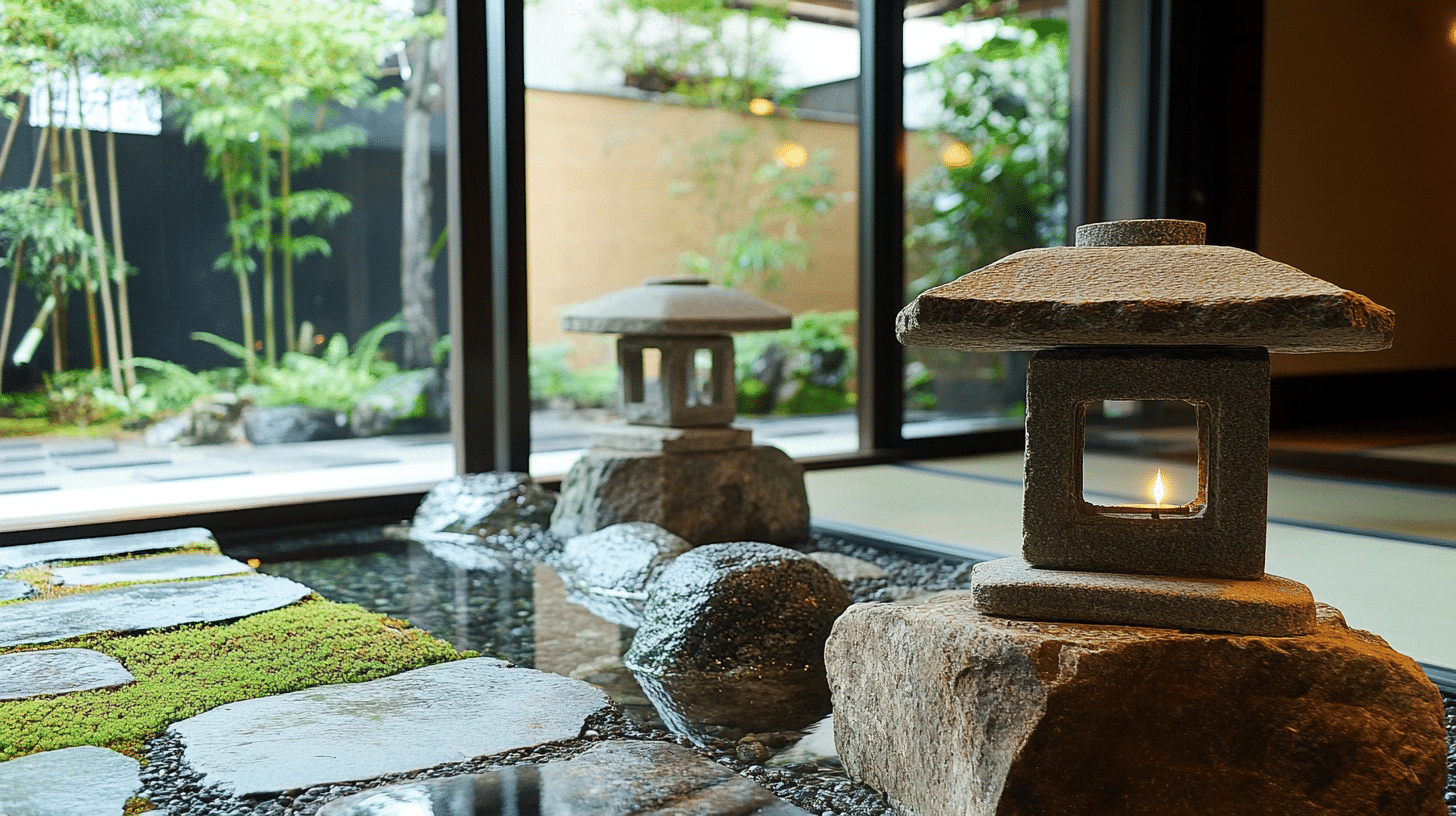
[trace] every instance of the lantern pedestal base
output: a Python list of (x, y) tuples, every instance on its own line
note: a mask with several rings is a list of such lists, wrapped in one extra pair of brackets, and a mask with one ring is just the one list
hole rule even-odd
[(825, 648), (836, 744), (850, 777), (884, 791), (901, 812), (930, 816), (1162, 816), (1170, 814), (1275, 814), (1289, 816), (1444, 816), (1445, 734), (1441, 696), (1414, 661), (1395, 652), (1375, 635), (1348, 628), (1337, 610), (1320, 604), (1316, 631), (1300, 637), (1252, 637), (1134, 627), (1010, 620), (984, 615), (965, 594), (946, 594), (920, 605), (854, 604), (837, 620)]
[(1007, 558), (977, 564), (973, 571), (972, 592), (977, 608), (985, 614), (1028, 620), (1068, 621), (1269, 636), (1290, 636), (1308, 634), (1315, 630), (1315, 604), (1306, 585), (1270, 574), (1258, 580), (1172, 577), (1035, 568), (1020, 558)]

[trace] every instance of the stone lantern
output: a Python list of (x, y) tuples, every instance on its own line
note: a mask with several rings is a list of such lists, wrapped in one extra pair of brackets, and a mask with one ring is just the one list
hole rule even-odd
[[(1025, 250), (920, 295), (900, 313), (896, 328), (902, 343), (974, 351), (1034, 350), (1028, 369), (1022, 556), (976, 564), (970, 594), (939, 598), (920, 607), (857, 606), (840, 619), (826, 649), (841, 757), (848, 771), (921, 816), (942, 814), (1385, 813), (1441, 814), (1444, 731), (1440, 696), (1415, 663), (1370, 634), (1348, 629), (1337, 610), (1315, 603), (1305, 585), (1265, 573), (1269, 352), (1366, 351), (1391, 345), (1393, 314), (1361, 296), (1245, 250), (1204, 244), (1204, 226), (1194, 221), (1146, 220), (1086, 225), (1077, 229), (1076, 246)], [(1197, 494), (1186, 504), (1096, 504), (1083, 496), (1082, 465), (1087, 407), (1103, 400), (1185, 400), (1196, 408), (1199, 449)]]
[[(741, 540), (791, 544), (808, 537), (808, 508), (801, 467), (776, 447), (752, 445), (752, 431), (732, 426), (737, 406), (732, 332), (789, 328), (793, 316), (786, 310), (739, 290), (711, 285), (701, 277), (683, 276), (647, 279), (641, 287), (614, 292), (564, 310), (561, 325), (568, 331), (618, 333), (619, 409), (623, 422), (601, 428), (592, 433), (592, 448), (567, 475), (552, 523), (552, 532), (569, 537), (627, 521), (650, 521), (695, 544)], [(646, 357), (655, 350), (658, 363), (654, 378)]]

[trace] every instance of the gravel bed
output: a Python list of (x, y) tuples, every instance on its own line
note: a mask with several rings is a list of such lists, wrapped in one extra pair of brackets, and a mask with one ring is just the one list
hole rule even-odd
[[(821, 816), (888, 816), (895, 812), (878, 792), (850, 780), (834, 757), (774, 768), (740, 759), (737, 743), (699, 738), (703, 745), (653, 727), (659, 723), (634, 721), (617, 707), (589, 722), (583, 738), (356, 783), (318, 786), (267, 797), (233, 797), (217, 787), (203, 788), (199, 776), (182, 762), (182, 744), (169, 733), (150, 742), (143, 774), (143, 795), (175, 816), (289, 816), (313, 814), (323, 803), (362, 790), (414, 779), (441, 777), (568, 759), (602, 740), (652, 740), (676, 743), (753, 780), (806, 811)], [(266, 561), (260, 571), (299, 580), (332, 600), (359, 604), (367, 609), (410, 621), (462, 649), (474, 649), (524, 665), (532, 665), (535, 621), (532, 594), (532, 563), (493, 573), (454, 568), (381, 530), (377, 551), (358, 555), (267, 563), (266, 552), (249, 553)], [(825, 536), (818, 536), (798, 549), (837, 552), (877, 564), (887, 572), (885, 577), (852, 582), (848, 588), (854, 602), (892, 601), (927, 592), (969, 588), (971, 563), (893, 552)], [(1446, 799), (1450, 816), (1456, 816), (1456, 695), (1444, 695), (1449, 749)], [(292, 542), (287, 558), (307, 550), (307, 542)]]

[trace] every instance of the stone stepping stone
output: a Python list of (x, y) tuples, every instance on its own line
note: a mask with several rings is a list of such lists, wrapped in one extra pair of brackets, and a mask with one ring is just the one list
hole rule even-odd
[(607, 742), (596, 746), (573, 759), (533, 766), (518, 766), (482, 774), (428, 780), (385, 787), (344, 797), (319, 808), (317, 816), (377, 816), (381, 814), (428, 813), (434, 816), (482, 816), (520, 812), (550, 816), (638, 816), (692, 814), (734, 814), (744, 816), (805, 816), (807, 812), (777, 797), (755, 783), (678, 746), (659, 742)]
[(50, 561), (75, 560), (175, 548), (198, 543), (214, 541), (212, 533), (204, 528), (185, 528), (165, 531), (31, 544), (0, 548), (0, 573)]
[(164, 454), (142, 454), (119, 452), (91, 455), (79, 455), (67, 456), (60, 460), (61, 464), (72, 470), (91, 470), (114, 469), (171, 464), (171, 457)]
[(86, 746), (39, 753), (0, 763), (0, 806), (6, 816), (121, 816), (127, 799), (140, 789), (138, 761), (104, 748)]
[(44, 449), (50, 456), (59, 458), (64, 457), (93, 455), (116, 452), (119, 447), (115, 441), (109, 440), (78, 440), (74, 441), (52, 442), (44, 444)]
[(55, 491), (60, 489), (58, 484), (52, 483), (20, 483), (18, 484), (0, 484), (0, 494), (15, 494), (37, 492)]
[(133, 475), (138, 480), (150, 482), (164, 482), (228, 476), (246, 475), (253, 472), (252, 468), (241, 464), (205, 463), (179, 464), (175, 463), (164, 467), (137, 470)]
[(310, 588), (287, 579), (273, 576), (251, 576), (182, 583), (136, 585), (72, 596), (0, 606), (0, 647), (48, 642), (101, 631), (134, 631), (197, 622), (211, 622), (239, 618), (287, 605), (311, 593)]
[(36, 589), (30, 584), (23, 581), (7, 579), (0, 579), (0, 602), (13, 600), (26, 597), (34, 593)]
[(43, 695), (51, 695), (119, 686), (133, 681), (134, 677), (119, 661), (107, 655), (89, 649), (53, 649), (0, 655), (0, 701), (22, 699)]
[(76, 586), (95, 585), (125, 582), (154, 582), (230, 575), (252, 572), (247, 565), (223, 555), (203, 553), (176, 553), (119, 562), (56, 568), (51, 571), (54, 582)]
[(186, 744), (184, 761), (204, 775), (204, 785), (220, 784), (240, 796), (367, 779), (577, 737), (587, 717), (611, 704), (603, 691), (586, 683), (488, 658), (476, 658), (431, 666), (364, 683), (332, 685), (228, 704), (173, 725), (170, 730)]

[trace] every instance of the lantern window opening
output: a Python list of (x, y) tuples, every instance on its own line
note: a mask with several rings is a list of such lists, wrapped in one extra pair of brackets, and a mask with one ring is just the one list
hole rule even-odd
[[(1191, 399), (1168, 400), (1148, 399), (1103, 399), (1079, 401), (1076, 407), (1076, 420), (1079, 426), (1079, 465), (1075, 471), (1079, 513), (1114, 518), (1195, 518), (1207, 507), (1204, 481), (1151, 463), (1146, 473), (1122, 484), (1100, 482), (1089, 488), (1085, 479), (1089, 420), (1095, 425), (1111, 424), (1120, 427), (1142, 427), (1138, 420), (1173, 422), (1172, 427), (1179, 427), (1191, 418), (1196, 438), (1196, 462), (1199, 472), (1206, 472), (1208, 439), (1206, 434), (1196, 432), (1206, 421), (1207, 404)], [(1111, 495), (1125, 500), (1106, 502)]]
[(720, 363), (719, 355), (715, 354), (713, 349), (700, 347), (692, 350), (687, 360), (688, 368), (688, 381), (690, 385), (687, 401), (689, 405), (716, 405), (722, 401), (722, 397), (718, 392), (717, 386)]
[(659, 401), (661, 391), (657, 386), (660, 377), (662, 356), (662, 349), (652, 346), (645, 346), (638, 349), (625, 349), (619, 360), (623, 381), (623, 399), (627, 404), (641, 405)]

